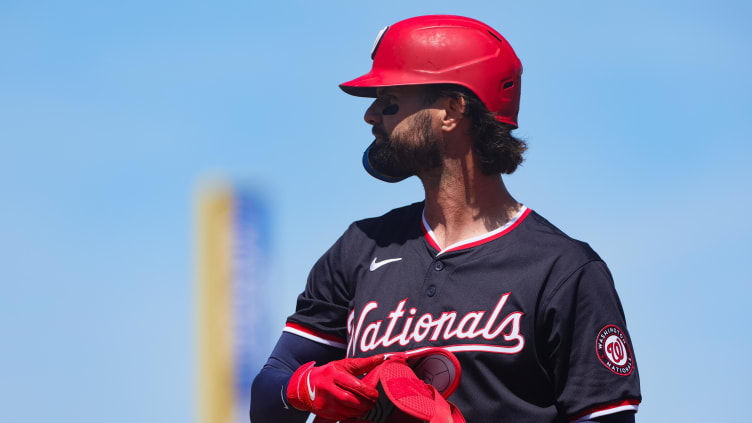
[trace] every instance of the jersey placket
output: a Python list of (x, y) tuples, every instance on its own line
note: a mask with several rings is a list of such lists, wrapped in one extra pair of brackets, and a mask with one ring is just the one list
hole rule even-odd
[(449, 263), (452, 257), (458, 254), (455, 252), (445, 255), (434, 254), (433, 259), (429, 264), (426, 270), (421, 288), (421, 292), (419, 304), (422, 306), (430, 303), (438, 299), (451, 292), (451, 275), (453, 272), (453, 267)]

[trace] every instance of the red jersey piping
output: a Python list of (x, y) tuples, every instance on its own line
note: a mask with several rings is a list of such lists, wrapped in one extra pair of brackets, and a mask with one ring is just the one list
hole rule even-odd
[(570, 418), (570, 422), (574, 423), (580, 421), (585, 421), (602, 416), (624, 411), (637, 411), (640, 401), (636, 399), (629, 399), (608, 404), (602, 405), (589, 409)]
[(320, 332), (294, 322), (287, 322), (283, 331), (295, 334), (320, 343), (343, 348), (346, 346), (345, 341), (341, 338)]
[(530, 213), (532, 210), (523, 205), (518, 214), (504, 225), (483, 235), (464, 240), (451, 245), (443, 250), (438, 243), (433, 232), (425, 218), (424, 212), (422, 216), (422, 224), (421, 228), (428, 243), (435, 249), (439, 251), (438, 255), (453, 251), (470, 248), (492, 241), (505, 235), (515, 229)]

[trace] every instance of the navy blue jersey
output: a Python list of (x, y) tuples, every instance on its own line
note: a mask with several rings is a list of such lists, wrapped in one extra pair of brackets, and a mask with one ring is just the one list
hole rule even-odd
[(284, 331), (345, 350), (348, 357), (361, 357), (385, 352), (406, 351), (429, 346), (444, 347), (454, 352), (462, 365), (461, 385), (449, 399), (459, 407), (468, 422), (512, 421), (534, 423), (580, 421), (622, 411), (636, 411), (641, 398), (637, 367), (624, 316), (609, 270), (599, 256), (585, 243), (570, 238), (532, 210), (523, 207), (514, 219), (495, 231), (442, 249), (423, 216), (423, 203), (417, 203), (374, 218), (355, 222), (313, 267), (304, 292), (299, 296), (295, 313), (289, 317)]

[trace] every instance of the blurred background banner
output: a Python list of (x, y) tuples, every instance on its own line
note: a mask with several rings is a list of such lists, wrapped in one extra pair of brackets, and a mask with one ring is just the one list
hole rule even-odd
[(228, 423), (247, 422), (251, 383), (271, 350), (268, 344), (268, 308), (264, 305), (269, 303), (267, 283), (270, 241), (269, 234), (268, 208), (262, 196), (250, 189), (227, 185), (216, 185), (200, 189), (198, 205), (198, 295), (199, 419), (199, 423)]

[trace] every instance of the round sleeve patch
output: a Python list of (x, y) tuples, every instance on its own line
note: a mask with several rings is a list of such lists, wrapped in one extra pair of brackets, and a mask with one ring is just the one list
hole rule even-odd
[(621, 376), (627, 376), (631, 374), (633, 369), (633, 359), (629, 343), (623, 331), (614, 325), (606, 325), (599, 333), (596, 340), (596, 351), (599, 359), (606, 367), (614, 373)]

